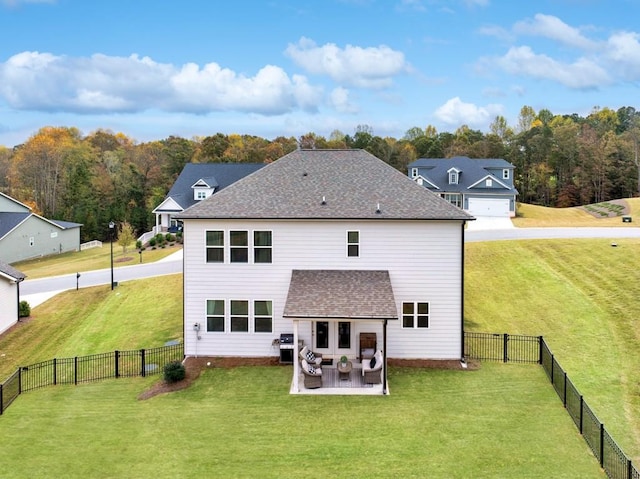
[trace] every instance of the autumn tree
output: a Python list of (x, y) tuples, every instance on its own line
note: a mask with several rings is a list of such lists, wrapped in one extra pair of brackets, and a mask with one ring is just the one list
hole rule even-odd
[(135, 242), (135, 237), (134, 230), (131, 224), (125, 221), (124, 221), (119, 224), (118, 229), (117, 244), (123, 248), (123, 254), (127, 252), (128, 247)]

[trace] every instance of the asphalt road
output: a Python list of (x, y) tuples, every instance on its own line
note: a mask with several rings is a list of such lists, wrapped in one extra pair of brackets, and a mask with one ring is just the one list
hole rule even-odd
[[(584, 238), (602, 238), (612, 241), (622, 238), (640, 238), (640, 228), (632, 227), (584, 228), (575, 227), (571, 228), (511, 228), (493, 227), (487, 224), (486, 229), (474, 229), (465, 231), (465, 242), (497, 241), (506, 240), (541, 239)], [(24, 281), (20, 284), (20, 299), (28, 301), (32, 308), (60, 292), (72, 289), (102, 285), (110, 283), (111, 269), (80, 272), (79, 279), (75, 274), (71, 274)], [(180, 273), (183, 269), (182, 250), (158, 262), (114, 268), (114, 282), (121, 282), (157, 276)]]

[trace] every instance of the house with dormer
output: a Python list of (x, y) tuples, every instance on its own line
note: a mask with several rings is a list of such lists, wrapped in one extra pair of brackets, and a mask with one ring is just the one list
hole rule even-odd
[(516, 199), (518, 192), (514, 185), (514, 165), (503, 159), (474, 159), (460, 156), (451, 158), (420, 158), (409, 165), (408, 170), (409, 177), (417, 183), (440, 196), (452, 204), (466, 211), (473, 216), (512, 217), (516, 216)]
[[(322, 356), (323, 363), (347, 357), (362, 374), (351, 372), (351, 380), (365, 377), (367, 348), (385, 364), (387, 358), (407, 359), (462, 360), (464, 352), (463, 301), (465, 223), (474, 218), (364, 150), (295, 150), (176, 215), (183, 224), (184, 284), (184, 350), (186, 356), (283, 358), (283, 340), (290, 339), (293, 367), (292, 393), (303, 391), (300, 369), (304, 364), (297, 356), (305, 347)], [(376, 381), (386, 387), (386, 365), (377, 373)], [(331, 368), (326, 365), (322, 385), (324, 389)]]
[(240, 179), (260, 169), (265, 164), (225, 163), (190, 163), (185, 165), (166, 197), (153, 211), (156, 218), (154, 233), (179, 231), (179, 223), (174, 217), (186, 209), (216, 193)]

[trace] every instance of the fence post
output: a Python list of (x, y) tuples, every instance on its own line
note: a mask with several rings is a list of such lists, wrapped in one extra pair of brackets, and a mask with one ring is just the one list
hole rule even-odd
[(22, 392), (22, 369), (20, 366), (18, 369), (18, 394), (19, 396)]
[(55, 357), (53, 360), (53, 385), (57, 385), (57, 360)]
[(146, 376), (145, 371), (145, 349), (142, 349), (140, 350), (141, 354), (141, 376), (144, 377)]
[(0, 415), (4, 414), (3, 413), (3, 384), (0, 383)]
[(551, 364), (550, 375), (551, 383), (554, 384), (554, 356), (555, 355), (551, 354)]
[(78, 383), (78, 366), (77, 368), (78, 362), (78, 358), (76, 355), (74, 358), (74, 385), (77, 385)]
[(567, 374), (565, 371), (564, 376), (563, 397), (563, 404), (566, 409), (567, 403)]
[(604, 425), (602, 422), (600, 425), (600, 446), (599, 450), (600, 456), (600, 466), (604, 468)]
[(627, 466), (627, 477), (628, 479), (632, 479), (632, 463), (631, 459), (628, 459)]
[(508, 339), (509, 335), (506, 333), (504, 334), (503, 345), (503, 362), (508, 362)]
[(116, 378), (120, 377), (119, 368), (119, 351), (117, 350), (114, 351), (115, 369), (115, 376)]
[(539, 336), (538, 339), (539, 349), (538, 364), (542, 364), (543, 360), (543, 345), (544, 339), (543, 341), (543, 336)]
[(580, 395), (580, 408), (579, 427), (579, 431), (582, 436), (583, 433), (583, 414), (584, 404), (584, 400), (582, 395)]

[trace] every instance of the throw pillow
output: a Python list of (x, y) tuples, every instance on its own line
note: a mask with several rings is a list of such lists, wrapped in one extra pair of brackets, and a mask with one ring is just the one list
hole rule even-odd
[(312, 351), (308, 351), (306, 355), (306, 359), (311, 362), (315, 362), (315, 356), (313, 352)]
[(316, 372), (314, 367), (310, 365), (309, 364), (308, 372), (311, 374), (315, 374), (315, 372)]
[(373, 369), (375, 367), (376, 363), (376, 358), (375, 356), (371, 358), (370, 363), (370, 368)]

